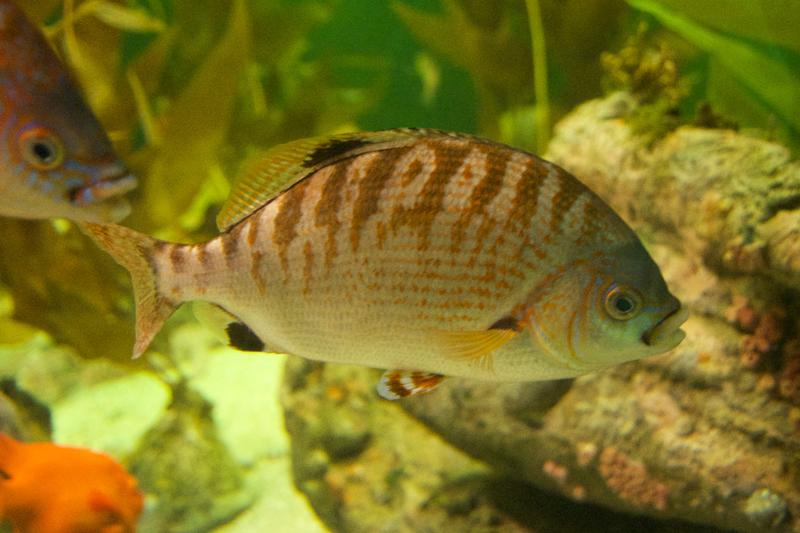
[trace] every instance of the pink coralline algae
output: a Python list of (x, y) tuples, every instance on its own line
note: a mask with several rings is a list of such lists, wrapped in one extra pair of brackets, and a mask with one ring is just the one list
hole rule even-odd
[(778, 391), (782, 397), (795, 400), (800, 402), (800, 339), (793, 339), (786, 343), (783, 350), (783, 367), (778, 380)]
[(744, 337), (741, 344), (740, 362), (744, 367), (752, 369), (760, 366), (766, 355), (777, 352), (785, 336), (785, 312), (781, 309), (775, 309), (759, 314), (751, 306), (743, 305), (735, 312), (735, 320), (740, 329), (751, 334)]
[(542, 471), (560, 485), (562, 485), (567, 481), (568, 471), (566, 467), (552, 460), (548, 460), (543, 463)]
[(651, 478), (642, 462), (632, 459), (622, 452), (613, 447), (607, 447), (600, 453), (598, 469), (606, 484), (619, 498), (637, 507), (649, 506), (661, 511), (667, 508), (669, 488), (664, 484)]

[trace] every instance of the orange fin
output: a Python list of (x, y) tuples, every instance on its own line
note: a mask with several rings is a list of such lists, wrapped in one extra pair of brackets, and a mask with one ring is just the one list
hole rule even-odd
[(492, 353), (515, 337), (518, 332), (512, 329), (491, 329), (480, 331), (459, 331), (455, 332), (445, 331), (437, 331), (434, 335), (444, 356), (450, 358), (460, 360), (477, 360), (485, 367), (492, 368)]
[(21, 444), (7, 434), (0, 432), (0, 481), (6, 480), (11, 478), (11, 474), (9, 471), (13, 460), (13, 456)]
[(445, 376), (439, 374), (419, 371), (403, 370), (388, 370), (383, 373), (377, 386), (377, 391), (380, 396), (389, 400), (395, 400), (431, 391), (436, 387), (444, 380)]
[(83, 223), (78, 226), (119, 263), (129, 271), (132, 281), (136, 310), (136, 338), (132, 357), (137, 358), (147, 349), (150, 343), (166, 321), (180, 303), (171, 300), (158, 291), (157, 274), (152, 264), (152, 257), (159, 242), (155, 239), (125, 227), (113, 224), (105, 224)]

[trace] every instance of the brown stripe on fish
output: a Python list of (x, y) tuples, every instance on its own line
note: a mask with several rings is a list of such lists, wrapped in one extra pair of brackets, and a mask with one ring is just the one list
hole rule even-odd
[(224, 263), (227, 267), (231, 268), (235, 267), (240, 243), (239, 241), (241, 237), (245, 223), (243, 222), (237, 224), (221, 236), (220, 242)]
[(325, 246), (325, 265), (329, 270), (337, 253), (337, 237), (341, 224), (339, 216), (343, 199), (344, 189), (347, 183), (350, 166), (357, 158), (336, 163), (332, 168), (331, 172), (326, 179), (323, 185), (321, 194), (315, 210), (315, 225), (328, 227), (328, 234)]
[(515, 232), (519, 237), (525, 237), (528, 232), (531, 217), (536, 213), (541, 189), (547, 175), (547, 169), (538, 158), (531, 157), (527, 159), (522, 170), (520, 179), (518, 180), (512, 200), (510, 212), (507, 217), (506, 230)]
[(409, 163), (407, 164), (406, 168), (402, 171), (400, 183), (401, 187), (406, 187), (410, 185), (414, 180), (419, 175), (423, 168), (423, 163), (418, 159), (414, 159)]
[(250, 275), (261, 295), (266, 294), (266, 283), (263, 277), (261, 269), (261, 263), (264, 256), (263, 252), (257, 249), (253, 249), (251, 253), (251, 258)]
[(435, 217), (441, 213), (444, 208), (445, 192), (450, 181), (459, 175), (457, 171), (461, 168), (472, 148), (462, 144), (448, 143), (444, 144), (440, 143), (426, 143), (428, 149), (433, 156), (432, 169), (416, 198), (416, 202), (410, 207), (399, 205), (392, 213), (390, 220), (390, 225), (395, 231), (401, 223), (408, 226), (416, 231), (418, 239), (418, 250), (428, 249), (430, 233)]
[(475, 217), (482, 216), (482, 220), (475, 238), (476, 246), (474, 252), (478, 254), (489, 232), (495, 224), (487, 212), (488, 207), (501, 190), (506, 176), (509, 171), (508, 164), (512, 154), (511, 150), (501, 150), (487, 146), (482, 148), (485, 164), (485, 172), (483, 178), (474, 188), (468, 202), (468, 207), (463, 211), (454, 229), (453, 242), (453, 252), (458, 250), (466, 228)]
[(577, 200), (580, 195), (587, 190), (572, 176), (562, 169), (555, 168), (555, 172), (558, 182), (558, 188), (553, 198), (550, 206), (551, 212), (549, 228), (554, 233), (558, 233), (562, 222), (572, 206)]
[(277, 248), (282, 267), (287, 278), (290, 276), (288, 250), (297, 235), (297, 226), (301, 219), (302, 213), (302, 205), (309, 179), (304, 179), (293, 186), (280, 197), (280, 203), (274, 221), (272, 239)]
[(185, 271), (186, 264), (185, 249), (184, 245), (172, 244), (168, 244), (166, 250), (168, 253), (169, 263), (172, 273), (179, 274)]
[(196, 244), (190, 246), (191, 252), (196, 259), (199, 264), (205, 269), (209, 268), (211, 261), (211, 257), (208, 252), (207, 243), (202, 243)]
[[(353, 207), (350, 232), (350, 239), (353, 252), (357, 252), (360, 241), (361, 234), (369, 218), (378, 211), (378, 205), (380, 197), (387, 183), (394, 174), (396, 165), (399, 159), (409, 152), (410, 147), (402, 147), (376, 153), (369, 169), (358, 182), (358, 187)], [(357, 168), (351, 168), (350, 173), (355, 172)]]
[(261, 210), (257, 212), (256, 216), (251, 216), (246, 219), (247, 235), (246, 239), (249, 247), (253, 248), (256, 244), (261, 223), (261, 215), (265, 211)]
[(303, 279), (304, 285), (303, 292), (306, 296), (310, 294), (311, 290), (311, 284), (313, 276), (314, 260), (314, 253), (312, 245), (310, 241), (306, 241), (304, 247), (304, 262)]

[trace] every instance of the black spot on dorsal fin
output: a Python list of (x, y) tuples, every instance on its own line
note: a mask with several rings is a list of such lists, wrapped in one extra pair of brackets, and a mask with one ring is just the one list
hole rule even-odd
[(521, 331), (520, 325), (518, 320), (511, 316), (506, 316), (501, 318), (489, 327), (489, 329), (501, 329), (517, 331)]
[(334, 159), (345, 154), (350, 151), (361, 147), (370, 144), (369, 140), (354, 138), (352, 139), (334, 139), (326, 143), (319, 146), (304, 159), (302, 165), (307, 168), (313, 167), (328, 160)]
[(264, 351), (265, 345), (263, 341), (246, 325), (240, 322), (232, 322), (227, 325), (226, 330), (228, 337), (230, 346), (243, 351), (253, 351), (257, 352)]
[(10, 480), (12, 477), (9, 473), (4, 470), (0, 469), (0, 480)]

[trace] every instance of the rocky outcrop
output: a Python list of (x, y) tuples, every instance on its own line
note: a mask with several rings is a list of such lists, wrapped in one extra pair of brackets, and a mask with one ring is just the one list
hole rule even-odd
[[(527, 389), (525, 397), (511, 400), (494, 386), (469, 392), (454, 380), (419, 404), (421, 411), (440, 412), (443, 418), (457, 416), (449, 421), (455, 433), (430, 425), (471, 453), (490, 459), (490, 463), (479, 462), (447, 442), (404, 411), (400, 404), (379, 399), (373, 389), (380, 372), (361, 367), (321, 364), (293, 358), (288, 361), (283, 397), (287, 428), (290, 433), (295, 484), (304, 492), (319, 515), (332, 530), (351, 533), (383, 531), (390, 532), (480, 531), (484, 532), (599, 533), (610, 531), (709, 533), (714, 530), (679, 522), (626, 515), (587, 503), (589, 485), (568, 470), (566, 439), (548, 438), (548, 450), (564, 450), (539, 466), (547, 488), (561, 487), (568, 497), (561, 497), (537, 488), (523, 479), (530, 469), (522, 468), (528, 457), (539, 457), (532, 446), (539, 445), (526, 437), (534, 418), (538, 417), (570, 388), (568, 383), (558, 382)], [(648, 489), (637, 498), (658, 504), (666, 497), (656, 483), (640, 473), (642, 467), (620, 453), (604, 461), (621, 490), (633, 491)], [(519, 417), (514, 427), (491, 419), (504, 411), (505, 402)], [(516, 459), (511, 457), (505, 443), (516, 449)], [(583, 457), (598, 454), (587, 448)], [(621, 470), (615, 462), (626, 462)], [(472, 406), (463, 412), (458, 406)], [(472, 431), (475, 439), (465, 438)]]

